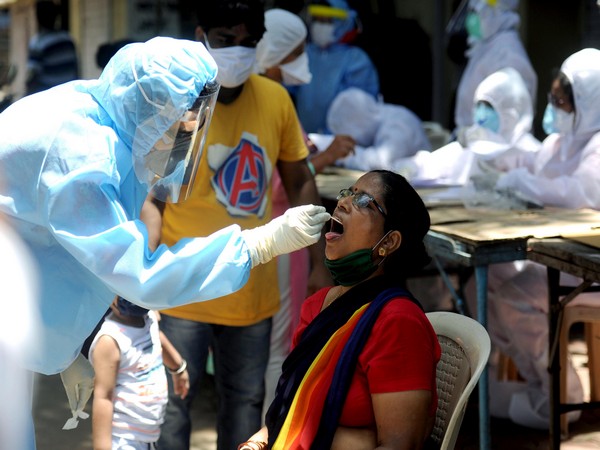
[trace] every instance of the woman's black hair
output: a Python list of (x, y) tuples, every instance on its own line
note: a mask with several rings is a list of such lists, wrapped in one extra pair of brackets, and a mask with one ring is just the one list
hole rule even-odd
[(569, 102), (573, 107), (573, 109), (576, 109), (574, 98), (572, 85), (570, 81), (567, 76), (563, 72), (556, 68), (553, 72), (553, 80), (557, 80), (561, 89), (564, 93), (567, 98), (568, 98)]
[(388, 256), (384, 262), (384, 272), (388, 275), (393, 275), (404, 278), (419, 273), (431, 260), (422, 241), (430, 228), (430, 218), (427, 208), (419, 195), (406, 179), (397, 173), (386, 170), (375, 170), (371, 171), (380, 177), (384, 207), (387, 215), (384, 226), (384, 231), (398, 230), (402, 236), (400, 248)]

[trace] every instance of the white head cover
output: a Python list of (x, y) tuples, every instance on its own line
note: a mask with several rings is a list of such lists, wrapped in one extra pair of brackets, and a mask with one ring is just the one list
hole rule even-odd
[(348, 135), (355, 139), (356, 143), (361, 146), (366, 147), (372, 145), (377, 131), (382, 119), (382, 110), (381, 106), (374, 97), (361, 89), (357, 88), (348, 88), (337, 95), (331, 104), (327, 116), (327, 126), (334, 134), (341, 135)]
[(474, 97), (474, 106), (480, 101), (487, 101), (498, 114), (500, 119), (500, 128), (498, 133), (507, 144), (513, 145), (526, 133), (530, 132), (532, 126), (533, 114), (532, 100), (524, 81), (520, 74), (513, 67), (506, 67), (490, 75), (483, 80), (476, 89)]
[(563, 63), (560, 70), (567, 76), (572, 86), (575, 108), (575, 122), (573, 132), (575, 135), (582, 136), (589, 135), (600, 130), (600, 110), (598, 106), (600, 103), (600, 50), (592, 48), (586, 48), (575, 53), (567, 58)]
[(369, 94), (359, 88), (348, 88), (337, 95), (328, 111), (327, 124), (330, 130), (337, 135), (343, 134), (351, 136), (358, 145), (354, 154), (339, 162), (345, 167), (356, 169), (365, 170), (388, 168), (398, 159), (414, 155), (419, 150), (430, 150), (431, 145), (425, 133), (421, 120), (410, 110), (400, 105), (386, 103), (378, 101)]
[(262, 38), (257, 45), (256, 52), (257, 73), (264, 73), (268, 68), (276, 66), (297, 47), (306, 40), (307, 34), (307, 30), (305, 25), (301, 18), (295, 14), (282, 9), (275, 8), (265, 12), (265, 32)]

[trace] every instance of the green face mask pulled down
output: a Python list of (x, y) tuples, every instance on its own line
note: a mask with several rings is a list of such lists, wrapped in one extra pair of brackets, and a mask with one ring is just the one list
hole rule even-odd
[(325, 259), (325, 264), (329, 270), (335, 282), (343, 286), (349, 286), (363, 281), (369, 277), (377, 269), (378, 265), (373, 262), (371, 257), (372, 249), (362, 249), (336, 260)]
[(353, 252), (341, 258), (334, 260), (326, 259), (325, 264), (329, 270), (335, 282), (343, 286), (350, 286), (362, 282), (375, 272), (375, 271), (383, 261), (383, 259), (376, 263), (372, 260), (372, 253), (387, 236), (392, 231), (388, 231), (371, 249), (361, 249)]

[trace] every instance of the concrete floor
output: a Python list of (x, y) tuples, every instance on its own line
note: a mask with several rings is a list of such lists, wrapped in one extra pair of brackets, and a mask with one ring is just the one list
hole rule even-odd
[[(71, 416), (66, 395), (59, 375), (47, 376), (39, 375), (36, 380), (36, 395), (34, 399), (34, 418), (36, 433), (37, 450), (93, 450), (91, 417), (86, 420), (80, 420), (78, 429), (65, 431), (62, 428), (66, 420)], [(215, 430), (216, 418), (216, 399), (211, 379), (202, 395), (197, 398), (194, 404), (193, 415), (194, 428), (190, 450), (216, 450), (216, 434)], [(86, 412), (91, 413), (91, 400), (86, 407)]]

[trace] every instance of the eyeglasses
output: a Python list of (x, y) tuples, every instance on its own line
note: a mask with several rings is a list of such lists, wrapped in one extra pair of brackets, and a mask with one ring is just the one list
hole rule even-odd
[(560, 98), (556, 96), (549, 92), (547, 95), (547, 102), (556, 107), (560, 107), (568, 103), (568, 99)]
[(350, 189), (341, 189), (336, 199), (337, 200), (352, 196), (352, 204), (360, 208), (368, 208), (371, 202), (383, 216), (387, 218), (387, 215), (383, 209), (371, 195), (364, 192), (354, 192)]

